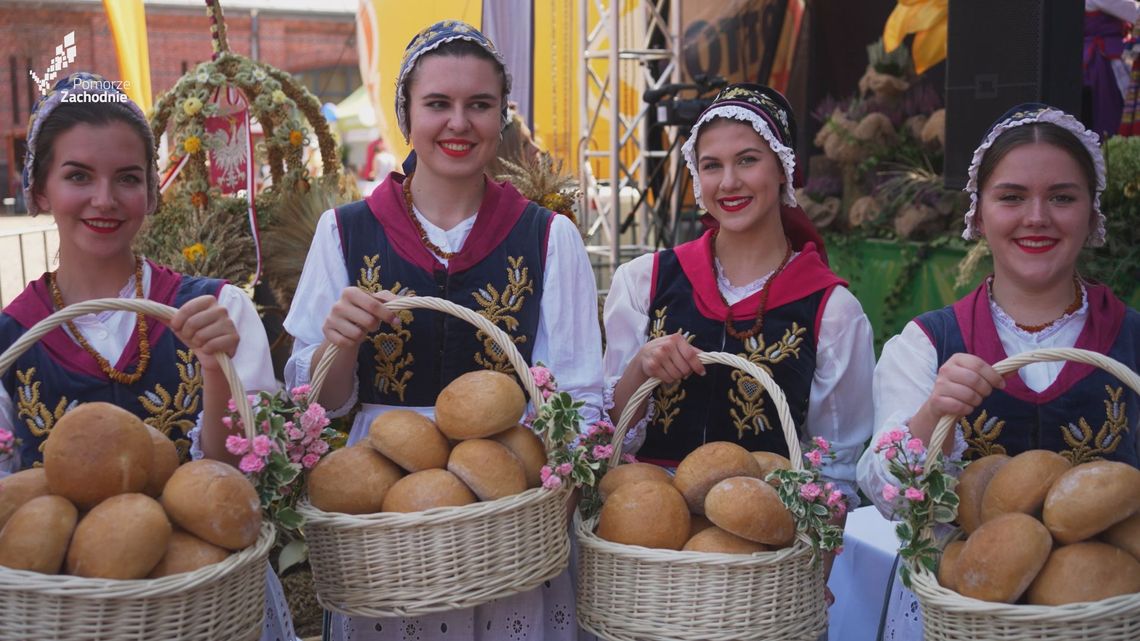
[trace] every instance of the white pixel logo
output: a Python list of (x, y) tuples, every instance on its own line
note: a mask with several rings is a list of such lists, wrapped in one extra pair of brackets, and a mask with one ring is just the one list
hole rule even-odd
[(73, 31), (65, 35), (62, 44), (56, 46), (55, 54), (41, 79), (32, 69), (28, 71), (40, 90), (41, 95), (47, 94), (50, 90), (52, 81), (57, 77), (59, 73), (75, 61), (77, 50), (75, 43), (75, 32)]

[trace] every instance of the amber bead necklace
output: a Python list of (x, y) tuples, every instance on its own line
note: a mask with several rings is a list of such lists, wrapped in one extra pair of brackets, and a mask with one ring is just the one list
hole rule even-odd
[[(756, 319), (751, 328), (743, 332), (737, 331), (733, 324), (732, 310), (718, 286), (717, 291), (726, 309), (725, 328), (729, 335), (738, 340), (743, 341), (758, 335), (762, 331), (770, 287), (789, 262), (792, 255), (792, 246), (790, 240), (786, 238), (786, 252), (781, 262), (762, 287), (760, 292)], [(719, 229), (713, 232), (710, 243), (711, 249), (710, 254), (711, 265), (714, 276), (717, 272), (716, 263), (716, 241)]]
[(1027, 325), (1019, 323), (1015, 321), (1015, 326), (1022, 331), (1029, 333), (1039, 333), (1052, 326), (1060, 320), (1074, 313), (1080, 309), (1083, 304), (1083, 292), (1079, 281), (1079, 277), (1074, 276), (1073, 281), (1075, 293), (1074, 299), (1058, 318), (1041, 324), (1033, 325)]
[[(134, 372), (129, 374), (115, 369), (113, 365), (88, 343), (73, 321), (67, 321), (66, 326), (79, 345), (95, 359), (101, 371), (113, 381), (125, 385), (131, 385), (139, 381), (145, 372), (151, 357), (147, 323), (144, 314), (138, 313), (136, 326), (139, 346), (139, 357), (138, 364)], [(48, 281), (55, 310), (61, 310), (65, 307), (55, 271), (48, 274)], [(141, 258), (136, 257), (135, 278), (135, 295), (137, 299), (143, 299), (143, 263)]]
[(423, 245), (439, 257), (449, 260), (455, 256), (458, 252), (447, 252), (431, 242), (425, 229), (421, 224), (415, 215), (411, 187), (414, 174), (409, 174), (404, 181), (402, 188), (408, 216), (419, 235), (421, 241)]

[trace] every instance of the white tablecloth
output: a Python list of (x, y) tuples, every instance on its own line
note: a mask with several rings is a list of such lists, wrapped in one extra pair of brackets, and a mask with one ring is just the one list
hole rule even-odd
[(883, 518), (874, 506), (860, 507), (849, 514), (845, 527), (843, 552), (835, 560), (828, 584), (836, 599), (829, 611), (829, 641), (874, 641), (878, 638), (882, 608), (887, 595), (899, 542), (894, 531), (895, 524)]

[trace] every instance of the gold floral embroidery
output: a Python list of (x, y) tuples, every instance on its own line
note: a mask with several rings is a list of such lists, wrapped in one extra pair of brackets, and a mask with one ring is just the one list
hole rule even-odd
[(964, 418), (959, 419), (958, 427), (962, 430), (966, 442), (968, 446), (963, 456), (967, 460), (977, 459), (992, 454), (1006, 454), (1006, 448), (997, 441), (1005, 425), (1005, 421), (995, 416), (991, 418), (986, 410), (982, 410), (972, 424)]
[(1076, 426), (1072, 423), (1060, 428), (1064, 439), (1071, 449), (1061, 452), (1074, 466), (1100, 458), (1115, 451), (1123, 438), (1123, 433), (1128, 431), (1126, 412), (1126, 405), (1121, 399), (1123, 392), (1123, 387), (1104, 386), (1108, 397), (1104, 402), (1106, 413), (1106, 420), (1094, 437), (1092, 428), (1084, 418), (1079, 418)]
[[(681, 390), (681, 381), (666, 385), (659, 385), (654, 394), (656, 407), (654, 422), (662, 427), (662, 431), (666, 434), (679, 413), (680, 409), (679, 404), (687, 397), (687, 390)], [(654, 311), (654, 318), (648, 336), (650, 340), (666, 336), (665, 323), (667, 312), (667, 306)], [(691, 343), (694, 338), (692, 334), (684, 333), (685, 338)]]
[[(506, 332), (515, 332), (519, 326), (519, 320), (513, 315), (521, 311), (526, 299), (526, 294), (534, 294), (534, 284), (529, 274), (529, 268), (524, 265), (524, 257), (508, 257), (507, 284), (501, 293), (491, 283), (471, 294), (481, 309), (475, 310), (495, 325), (501, 325)], [(505, 352), (483, 331), (479, 330), (476, 335), (477, 339), (483, 343), (483, 353), (474, 355), (475, 362), (484, 368), (509, 374), (514, 372)], [(515, 344), (525, 343), (527, 336), (511, 337)]]
[[(414, 373), (409, 369), (414, 361), (414, 355), (410, 353), (404, 354), (406, 346), (411, 339), (411, 333), (408, 327), (415, 318), (410, 310), (402, 310), (395, 313), (402, 323), (399, 328), (383, 325), (382, 330), (370, 335), (369, 340), (375, 351), (375, 372), (373, 384), (382, 393), (395, 393), (401, 402), (404, 400), (407, 386)], [(380, 280), (379, 255), (362, 257), (365, 267), (361, 268), (357, 286), (366, 291), (373, 293), (388, 291), (398, 296), (413, 296), (416, 292), (403, 286), (397, 281), (392, 287), (386, 290)]]
[[(736, 406), (729, 411), (738, 432), (738, 439), (743, 439), (746, 431), (757, 435), (772, 428), (768, 416), (764, 413), (765, 393), (757, 379), (740, 370), (734, 370), (731, 375), (734, 386), (729, 392), (729, 400)], [(746, 339), (743, 346), (745, 351), (739, 355), (755, 364), (768, 374), (772, 374), (771, 367), (789, 358), (799, 358), (806, 328), (794, 322), (777, 342), (767, 345), (762, 334)]]
[(66, 397), (61, 397), (57, 403), (54, 409), (50, 409), (41, 401), (40, 394), (41, 381), (35, 381), (36, 367), (32, 367), (26, 370), (15, 372), (19, 386), (17, 390), (18, 396), (18, 419), (23, 419), (32, 435), (45, 440), (39, 444), (39, 449), (42, 453), (46, 438), (58, 420), (78, 403), (68, 401)]
[(173, 440), (182, 460), (188, 460), (190, 441), (185, 437), (195, 425), (200, 410), (203, 379), (200, 365), (193, 355), (192, 350), (176, 350), (176, 366), (179, 377), (179, 384), (173, 395), (161, 384), (156, 385), (154, 389), (143, 393), (138, 399), (149, 416), (143, 421), (169, 437), (174, 429), (180, 437)]

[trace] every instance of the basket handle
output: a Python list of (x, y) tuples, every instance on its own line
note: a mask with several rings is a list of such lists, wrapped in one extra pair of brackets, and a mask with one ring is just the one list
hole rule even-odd
[[(698, 358), (702, 364), (721, 364), (741, 370), (756, 380), (768, 394), (776, 408), (787, 445), (793, 470), (803, 470), (803, 457), (798, 435), (795, 428), (785, 396), (782, 390), (764, 370), (751, 361), (734, 354), (722, 352), (698, 352)], [(618, 465), (622, 454), (621, 447), (625, 435), (633, 421), (635, 413), (641, 404), (662, 381), (657, 378), (651, 377), (635, 390), (626, 404), (615, 429), (612, 442), (614, 451), (609, 462), (610, 467)]]
[[(546, 401), (535, 383), (528, 365), (509, 335), (486, 318), (471, 309), (440, 298), (425, 296), (402, 296), (383, 303), (389, 310), (396, 311), (418, 309), (425, 309), (449, 314), (466, 321), (489, 336), (498, 347), (503, 350), (526, 392), (538, 410)], [(310, 378), (310, 398), (319, 398), (319, 394), (338, 351), (337, 347), (330, 342), (315, 367)], [(552, 446), (549, 441), (545, 443), (548, 452)]]
[[(72, 319), (89, 314), (105, 311), (126, 311), (145, 314), (168, 324), (178, 309), (146, 299), (103, 298), (85, 301), (67, 306), (36, 323), (0, 355), (0, 375), (6, 373), (19, 357), (41, 338)], [(250, 404), (230, 357), (223, 353), (219, 353), (214, 355), (227, 381), (239, 415), (245, 427), (247, 438), (252, 439), (255, 434), (255, 424)]]
[[(1094, 366), (1104, 370), (1113, 375), (1138, 394), (1140, 394), (1140, 377), (1126, 366), (1118, 361), (1100, 353), (1083, 349), (1071, 348), (1053, 348), (1027, 351), (994, 364), (993, 368), (1001, 375), (1006, 375), (1032, 363), (1066, 361), (1072, 361)], [(928, 451), (939, 452), (950, 432), (961, 417), (948, 415), (942, 417), (936, 425)], [(928, 456), (925, 465), (925, 471), (930, 472), (942, 457)]]

